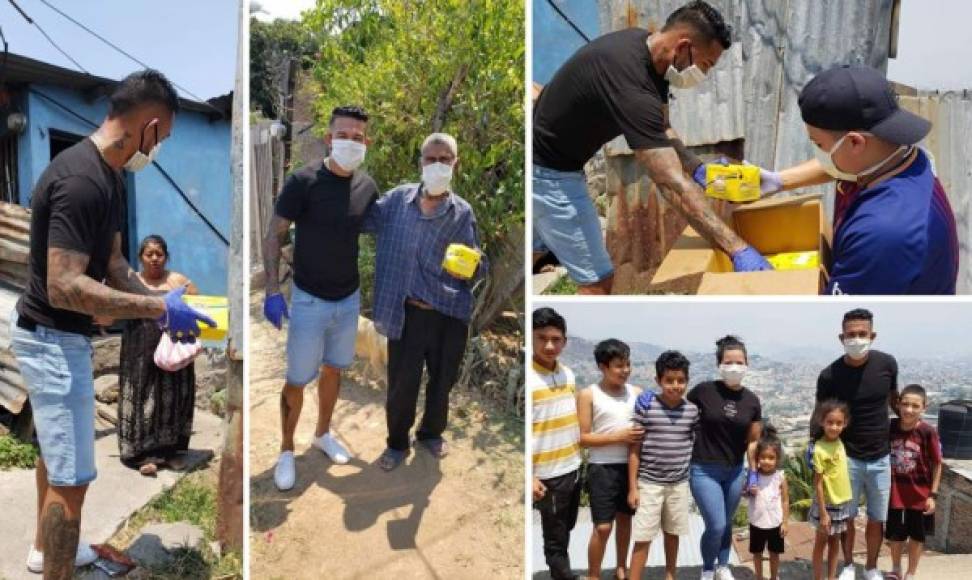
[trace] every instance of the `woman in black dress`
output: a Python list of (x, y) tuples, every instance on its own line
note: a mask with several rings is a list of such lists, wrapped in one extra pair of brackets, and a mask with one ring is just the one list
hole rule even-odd
[[(118, 436), (121, 461), (132, 468), (138, 468), (143, 475), (154, 475), (163, 465), (178, 470), (184, 465), (183, 457), (191, 437), (195, 395), (194, 364), (175, 372), (164, 371), (154, 364), (154, 353), (162, 335), (158, 322), (150, 319), (126, 320), (121, 346), (120, 395), (118, 411)], [(139, 249), (140, 279), (146, 286), (164, 292), (182, 286), (187, 286), (187, 294), (197, 294), (195, 286), (184, 275), (165, 269), (169, 256), (165, 240), (161, 236), (151, 235), (143, 240)]]

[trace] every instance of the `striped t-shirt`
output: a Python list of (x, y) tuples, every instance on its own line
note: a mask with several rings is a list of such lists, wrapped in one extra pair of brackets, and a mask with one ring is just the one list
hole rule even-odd
[(696, 430), (699, 420), (699, 410), (695, 405), (684, 399), (675, 407), (669, 408), (660, 400), (659, 395), (646, 390), (636, 400), (633, 422), (646, 430), (642, 443), (639, 462), (639, 479), (657, 483), (675, 483), (685, 481), (688, 477), (689, 465), (692, 454)]
[(581, 463), (579, 426), (576, 411), (574, 374), (570, 369), (558, 362), (553, 372), (533, 362), (527, 373), (527, 385), (532, 403), (532, 453), (533, 475), (540, 479), (548, 479), (561, 476), (578, 469)]

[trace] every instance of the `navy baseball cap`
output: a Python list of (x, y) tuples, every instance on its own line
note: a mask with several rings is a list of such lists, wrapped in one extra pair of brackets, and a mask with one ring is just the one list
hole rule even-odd
[(931, 124), (928, 120), (900, 108), (895, 94), (890, 84), (882, 73), (870, 67), (857, 65), (840, 65), (817, 74), (802, 90), (798, 101), (803, 121), (809, 125), (823, 129), (839, 131), (867, 131), (888, 142), (901, 145), (916, 144), (930, 132)]

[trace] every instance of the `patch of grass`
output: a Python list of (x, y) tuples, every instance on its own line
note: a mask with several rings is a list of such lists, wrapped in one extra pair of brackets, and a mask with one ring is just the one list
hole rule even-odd
[(30, 469), (34, 467), (39, 454), (37, 447), (29, 443), (24, 443), (9, 435), (2, 435), (0, 438), (0, 469), (4, 470), (13, 469)]
[(151, 502), (148, 507), (156, 511), (161, 522), (172, 523), (182, 521), (188, 521), (204, 530), (207, 539), (212, 539), (215, 530), (216, 512), (216, 491), (214, 487), (200, 482), (185, 480)]
[(568, 275), (564, 275), (543, 292), (544, 295), (577, 295), (578, 287)]

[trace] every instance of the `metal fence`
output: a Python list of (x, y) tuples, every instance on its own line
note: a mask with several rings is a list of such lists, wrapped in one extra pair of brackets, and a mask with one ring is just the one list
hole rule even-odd
[(261, 270), (263, 262), (262, 249), (262, 241), (272, 215), (275, 196), (282, 186), (284, 177), (284, 142), (272, 134), (273, 121), (264, 120), (250, 125), (250, 146), (251, 150), (250, 163), (250, 247), (251, 269)]

